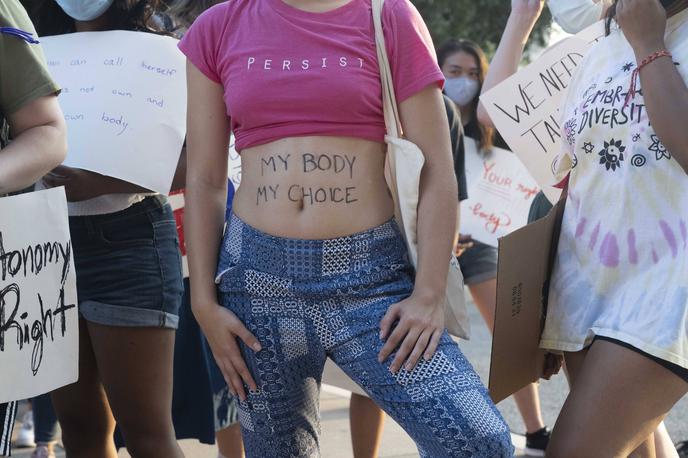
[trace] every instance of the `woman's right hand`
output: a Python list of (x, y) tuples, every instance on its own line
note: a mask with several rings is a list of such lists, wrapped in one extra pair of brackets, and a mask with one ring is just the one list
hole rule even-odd
[(460, 257), (466, 251), (474, 246), (474, 242), (471, 235), (460, 234), (454, 248), (454, 257)]
[(262, 347), (257, 339), (231, 311), (217, 304), (209, 304), (201, 309), (194, 307), (194, 314), (208, 341), (214, 357), (232, 394), (239, 397), (242, 401), (246, 399), (244, 384), (252, 391), (257, 391), (257, 386), (242, 356), (237, 339), (241, 339), (247, 346), (256, 352), (261, 351)]

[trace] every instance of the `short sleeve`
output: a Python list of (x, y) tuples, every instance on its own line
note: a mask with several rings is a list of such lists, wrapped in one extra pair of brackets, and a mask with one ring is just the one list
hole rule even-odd
[(442, 89), (444, 82), (444, 77), (438, 65), (431, 36), (426, 25), (417, 9), (407, 0), (386, 0), (383, 11), (383, 23), (385, 39), (398, 103), (402, 102), (433, 83)]
[(458, 186), (458, 199), (461, 201), (468, 199), (465, 165), (465, 148), (463, 142), (463, 131), (459, 115), (453, 103), (448, 97), (444, 96), (445, 107), (449, 123), (450, 135), (455, 174)]
[(221, 75), (217, 65), (220, 39), (222, 34), (226, 10), (224, 3), (213, 7), (207, 10), (197, 18), (182, 38), (178, 46), (181, 51), (188, 59), (192, 63), (207, 77), (211, 80), (217, 83), (222, 83)]
[[(44, 54), (39, 44), (33, 44), (12, 34), (0, 33), (0, 114), (0, 118), (11, 114), (33, 101), (41, 97), (59, 93), (59, 88), (50, 76), (46, 66)], [(16, 0), (8, 0), (0, 3), (0, 27), (7, 27), (16, 28), (32, 34), (36, 37), (36, 32), (25, 10)]]

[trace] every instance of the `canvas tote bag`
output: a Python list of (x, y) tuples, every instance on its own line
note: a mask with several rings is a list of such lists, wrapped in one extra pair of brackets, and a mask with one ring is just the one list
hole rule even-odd
[[(417, 145), (403, 138), (403, 136), (390, 66), (386, 50), (382, 24), (382, 11), (384, 0), (372, 0), (372, 7), (378, 57), (382, 86), (384, 114), (387, 132), (384, 140), (387, 144), (386, 177), (395, 205), (395, 215), (402, 228), (411, 262), (415, 269), (418, 261), (417, 238), (417, 212), (421, 171), (425, 160), (422, 152)], [(470, 330), (464, 294), (463, 277), (456, 258), (452, 256), (449, 268), (445, 304), (445, 325), (449, 333), (459, 338), (468, 339)]]

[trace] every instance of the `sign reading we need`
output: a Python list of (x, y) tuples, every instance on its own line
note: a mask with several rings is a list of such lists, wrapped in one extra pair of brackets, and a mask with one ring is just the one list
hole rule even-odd
[(466, 175), (469, 198), (461, 203), (461, 233), (471, 235), (473, 239), (497, 247), (498, 239), (526, 225), (530, 206), (540, 188), (524, 166), (512, 152), (494, 147), (490, 152), (478, 153), (477, 142), (473, 139), (465, 137), (466, 163)]
[(482, 95), (481, 100), (497, 129), (551, 200), (556, 199), (560, 191), (552, 187), (555, 181), (553, 168), (560, 150), (561, 132), (559, 117), (559, 109), (564, 99), (570, 82), (577, 67), (583, 59), (590, 45), (588, 41), (576, 37), (572, 37), (564, 40), (550, 49), (540, 58), (491, 90)]
[(178, 40), (153, 34), (127, 31), (110, 31), (106, 32), (84, 32), (41, 38), (49, 70), (62, 89), (59, 99), (68, 127), (69, 152), (65, 165), (88, 170), (125, 180), (164, 194), (169, 192), (185, 136), (186, 93), (185, 58), (176, 46)]
[(30, 398), (76, 381), (78, 377), (78, 322), (76, 281), (70, 236), (64, 187), (0, 199), (0, 214), (9, 216), (0, 219), (0, 402)]

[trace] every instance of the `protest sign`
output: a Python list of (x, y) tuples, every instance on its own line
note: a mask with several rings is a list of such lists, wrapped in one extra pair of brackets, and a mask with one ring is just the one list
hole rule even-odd
[(497, 129), (547, 195), (550, 200), (555, 201), (561, 192), (551, 186), (557, 183), (554, 174), (556, 160), (561, 148), (561, 131), (559, 109), (575, 70), (582, 60), (590, 45), (587, 41), (574, 37), (564, 40), (548, 51), (536, 61), (481, 96), (481, 100)]
[(489, 388), (490, 394), (495, 404), (528, 385), (539, 380), (543, 375), (546, 352), (539, 347), (540, 340), (545, 318), (550, 276), (557, 248), (565, 201), (561, 200), (553, 208), (547, 216), (500, 239), (499, 246), (496, 306), (490, 365)]
[(526, 225), (531, 203), (540, 189), (525, 167), (512, 152), (495, 147), (489, 152), (479, 153), (476, 140), (465, 136), (465, 152), (466, 174), (469, 198), (461, 203), (461, 233), (471, 235), (473, 239), (497, 247), (498, 239)]
[(124, 180), (164, 194), (169, 192), (185, 135), (186, 92), (185, 59), (176, 46), (177, 40), (153, 34), (123, 31), (77, 33), (41, 38), (50, 73), (62, 88), (60, 102), (68, 127), (69, 152), (65, 165), (92, 171)]
[(76, 282), (64, 187), (0, 199), (0, 215), (5, 215), (0, 221), (0, 402), (30, 398), (76, 381), (78, 377), (78, 322)]

